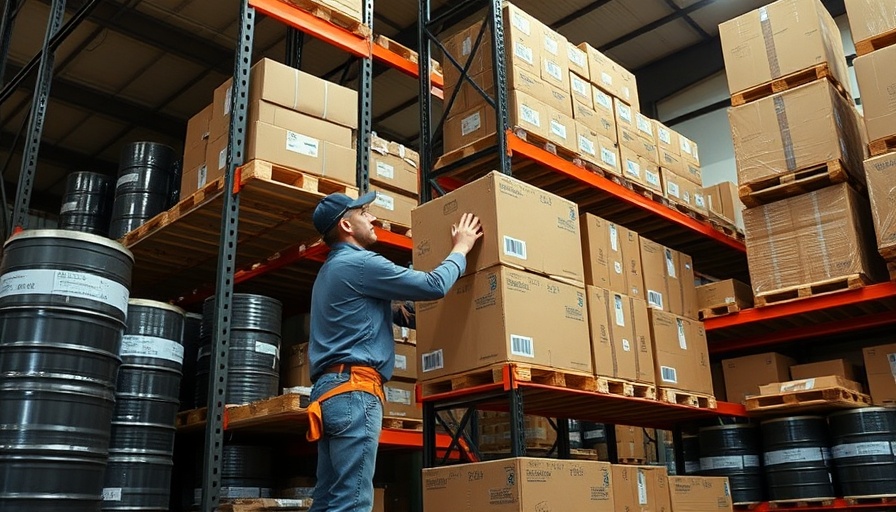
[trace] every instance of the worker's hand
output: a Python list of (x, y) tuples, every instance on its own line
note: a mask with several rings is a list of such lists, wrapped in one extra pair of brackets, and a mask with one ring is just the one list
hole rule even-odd
[(474, 215), (470, 213), (464, 213), (458, 223), (453, 225), (451, 230), (451, 234), (454, 245), (452, 252), (457, 252), (465, 255), (470, 251), (477, 241), (482, 235), (480, 220)]

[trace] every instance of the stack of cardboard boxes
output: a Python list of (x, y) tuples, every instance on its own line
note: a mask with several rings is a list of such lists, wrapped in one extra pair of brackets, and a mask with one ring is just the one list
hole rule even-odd
[[(892, 65), (896, 54), (896, 45), (880, 47), (894, 39), (878, 37), (896, 30), (896, 0), (878, 0), (874, 1), (854, 0), (846, 3), (850, 26), (859, 56), (853, 62), (861, 95), (866, 129), (872, 156), (864, 162), (864, 166), (876, 233), (878, 250), (890, 266), (891, 278), (896, 279), (896, 105), (893, 100), (896, 83), (896, 71)], [(876, 41), (875, 45), (865, 44), (868, 40)]]
[(381, 221), (408, 228), (411, 223), (411, 212), (418, 204), (418, 176), (419, 154), (398, 143), (390, 142), (373, 135), (371, 142), (371, 150), (369, 170), (370, 190), (377, 192), (377, 197), (369, 211)]
[(742, 92), (778, 90), (767, 85), (775, 79), (808, 76), (813, 81), (733, 108), (729, 112), (742, 200), (749, 206), (744, 213), (748, 260), (752, 284), (760, 306), (775, 292), (791, 290), (805, 284), (844, 280), (851, 275), (875, 275), (875, 263), (866, 251), (870, 222), (867, 200), (849, 183), (865, 183), (862, 162), (864, 151), (860, 116), (840, 84), (848, 84), (845, 57), (837, 26), (819, 0), (781, 0), (719, 25), (729, 87), (736, 104), (753, 97)]
[(512, 458), (503, 460), (427, 469), (423, 470), (423, 507), (428, 512), (518, 512), (540, 510), (586, 510), (596, 512), (630, 511), (635, 512), (697, 512), (733, 510), (727, 478), (689, 477), (669, 477), (665, 468), (649, 466), (620, 466), (602, 462), (537, 459), (533, 458)]

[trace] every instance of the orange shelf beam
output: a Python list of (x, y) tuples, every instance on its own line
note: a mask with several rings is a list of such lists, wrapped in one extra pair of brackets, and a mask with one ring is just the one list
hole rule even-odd
[(413, 248), (413, 243), (412, 239), (406, 236), (398, 234), (376, 227), (375, 231), (378, 239), (378, 243), (385, 244), (395, 248), (411, 251)]
[[(411, 77), (415, 78), (419, 78), (419, 71), (418, 64), (413, 62), (394, 52), (380, 45), (374, 44), (372, 48), (372, 55), (374, 59), (402, 72)], [(443, 98), (443, 92), (442, 90), (444, 86), (443, 77), (435, 74), (431, 74), (432, 94), (439, 98)]]
[(681, 213), (670, 209), (637, 193), (598, 175), (581, 168), (518, 137), (512, 131), (508, 131), (507, 138), (508, 150), (513, 154), (517, 154), (533, 160), (553, 169), (558, 172), (593, 187), (607, 192), (614, 195), (624, 202), (647, 211), (654, 215), (668, 220), (698, 233), (703, 236), (742, 252), (747, 251), (743, 243), (716, 230), (709, 224), (701, 222)]
[(785, 508), (774, 507), (768, 503), (762, 503), (745, 507), (735, 506), (734, 511), (767, 512), (774, 511), (791, 510), (800, 512), (838, 510), (891, 510), (894, 506), (893, 502), (882, 499), (879, 503), (869, 502), (856, 503), (843, 498), (838, 498), (829, 504), (820, 504), (807, 503), (795, 508), (783, 507)]
[(372, 43), (369, 37), (361, 37), (298, 8), (280, 0), (249, 0), (249, 5), (265, 15), (297, 29), (358, 57), (369, 58), (372, 53), (371, 49)]

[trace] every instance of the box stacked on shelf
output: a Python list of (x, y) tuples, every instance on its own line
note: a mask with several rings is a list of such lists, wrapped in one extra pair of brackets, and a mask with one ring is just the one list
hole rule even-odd
[[(479, 443), (478, 447), (481, 453), (497, 452), (506, 453), (511, 447), (510, 435), (510, 413), (482, 411), (479, 417)], [(546, 453), (551, 450), (557, 440), (557, 433), (555, 428), (546, 417), (527, 415), (524, 417), (525, 447), (533, 455), (539, 451)]]
[(744, 225), (743, 218), (743, 212), (744, 206), (739, 196), (737, 185), (729, 181), (724, 181), (717, 184), (703, 188), (704, 199), (708, 215), (711, 221), (715, 222), (719, 222), (728, 227), (733, 227), (735, 231), (742, 233)]
[(729, 110), (741, 198), (748, 208), (743, 214), (751, 279), (757, 306), (858, 286), (878, 273), (879, 262), (868, 254), (867, 244), (870, 228), (868, 200), (857, 192), (866, 183), (861, 163), (864, 156), (862, 121), (843, 85), (848, 84), (844, 52), (836, 24), (819, 0), (781, 0), (719, 25), (733, 108)]
[(871, 157), (863, 162), (877, 237), (877, 246), (880, 253), (890, 265), (891, 278), (896, 278), (896, 107), (893, 103), (893, 92), (896, 87), (896, 76), (892, 63), (896, 55), (893, 34), (896, 29), (896, 3), (892, 0), (855, 0), (846, 3), (850, 26), (858, 55), (854, 62), (857, 83), (861, 94), (867, 138), (870, 142)]
[(377, 199), (371, 204), (370, 212), (382, 222), (406, 228), (411, 225), (411, 211), (419, 204), (418, 195), (418, 176), (419, 154), (398, 143), (388, 141), (373, 135), (371, 141), (370, 171), (370, 190), (377, 192)]

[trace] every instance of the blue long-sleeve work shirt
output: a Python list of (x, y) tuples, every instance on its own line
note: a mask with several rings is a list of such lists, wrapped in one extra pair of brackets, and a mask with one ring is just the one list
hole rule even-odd
[(452, 253), (432, 272), (421, 272), (398, 266), (379, 254), (348, 243), (336, 243), (332, 248), (315, 281), (312, 291), (309, 355), (312, 380), (316, 381), (326, 368), (338, 364), (362, 365), (375, 368), (386, 381), (392, 378), (395, 357), (392, 330), (392, 300), (433, 300), (442, 298), (465, 270), (466, 260), (464, 254)]

